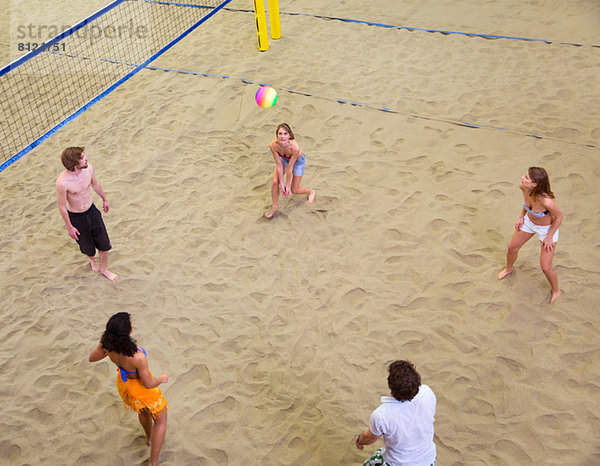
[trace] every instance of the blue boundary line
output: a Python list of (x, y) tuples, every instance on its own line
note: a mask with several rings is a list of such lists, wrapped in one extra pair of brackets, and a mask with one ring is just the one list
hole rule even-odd
[[(539, 42), (549, 44), (556, 43), (560, 45), (566, 45), (579, 47), (587, 44), (572, 43), (547, 40), (514, 36), (497, 35), (444, 30), (412, 27), (373, 22), (362, 20), (356, 20), (330, 16), (291, 12), (279, 12), (282, 14), (292, 16), (301, 16), (310, 17), (327, 20), (342, 21), (340, 22), (354, 23), (390, 29), (436, 33), (447, 35), (461, 35), (471, 37), (477, 37), (487, 39), (504, 39), (531, 42)], [(228, 11), (255, 13), (253, 10), (225, 8)], [(588, 44), (592, 47), (600, 48), (600, 45)]]
[[(291, 94), (301, 95), (307, 97), (313, 97), (325, 100), (333, 100), (340, 104), (349, 104), (355, 107), (361, 107), (381, 111), (387, 113), (407, 115), (414, 118), (425, 120), (434, 121), (475, 129), (481, 128), (505, 132), (538, 139), (544, 139), (551, 140), (563, 143), (594, 148), (598, 147), (597, 145), (563, 140), (522, 131), (518, 131), (498, 126), (479, 124), (442, 118), (431, 117), (395, 110), (389, 107), (378, 107), (359, 102), (341, 98), (333, 98), (323, 97), (307, 92), (289, 88), (284, 90)], [(180, 74), (207, 77), (226, 79), (237, 79), (245, 84), (255, 84), (261, 86), (267, 85), (275, 88), (274, 84), (263, 82), (255, 81), (245, 78), (236, 78), (232, 76), (182, 70), (153, 66), (146, 66), (112, 60), (101, 59), (108, 62), (128, 65), (136, 68), (137, 72), (140, 67), (155, 71), (161, 71), (172, 72)]]
[[(284, 89), (287, 93), (329, 100), (333, 100), (341, 104), (349, 104), (353, 106), (367, 108), (388, 113), (409, 115), (414, 118), (425, 120), (436, 121), (459, 126), (476, 129), (481, 128), (507, 132), (537, 139), (545, 139), (570, 144), (594, 148), (598, 147), (597, 145), (563, 140), (522, 131), (518, 131), (496, 126), (479, 124), (440, 118), (429, 117), (408, 112), (403, 112), (387, 107), (376, 107), (368, 104), (341, 98), (331, 98), (323, 97), (303, 91), (295, 90), (291, 89)], [(260, 86), (267, 86), (275, 87), (273, 84), (255, 81), (244, 78), (237, 78), (227, 75), (222, 75), (181, 70), (152, 66), (145, 67), (150, 70), (173, 72), (182, 74), (206, 77), (214, 77), (224, 79), (238, 79), (245, 84), (256, 84)]]
[[(233, 0), (225, 0), (220, 4), (212, 9), (214, 10), (206, 15), (180, 35), (141, 64), (138, 65), (132, 64), (135, 68), (119, 80), (86, 104), (72, 114), (25, 148), (0, 165), (0, 173), (9, 166), (25, 155), (57, 131), (82, 113), (129, 79), (142, 69), (146, 68), (148, 64), (168, 50), (220, 10)], [(121, 2), (126, 0), (118, 0)]]

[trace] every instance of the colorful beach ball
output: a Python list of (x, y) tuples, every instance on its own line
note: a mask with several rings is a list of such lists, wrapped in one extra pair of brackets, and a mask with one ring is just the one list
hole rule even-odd
[(276, 104), (278, 96), (276, 90), (269, 86), (262, 86), (256, 93), (255, 98), (256, 102), (260, 107), (265, 108), (271, 108)]

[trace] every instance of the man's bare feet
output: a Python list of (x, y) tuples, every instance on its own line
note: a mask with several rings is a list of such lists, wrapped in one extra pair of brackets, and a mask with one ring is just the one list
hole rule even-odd
[(94, 256), (94, 258), (90, 258), (90, 264), (93, 272), (98, 272), (100, 269), (100, 267), (95, 258)]
[(501, 272), (498, 273), (497, 280), (501, 280), (512, 274), (512, 268), (511, 270), (507, 270), (505, 267)]
[(112, 281), (116, 281), (118, 279), (118, 275), (112, 272), (107, 269), (103, 269), (105, 270), (99, 270), (101, 274), (105, 276), (107, 278)]
[(265, 213), (265, 217), (268, 219), (272, 218), (277, 209), (277, 206), (274, 206), (269, 212)]
[(310, 190), (310, 192), (308, 196), (308, 203), (311, 204), (312, 204), (316, 195), (316, 191), (314, 190)]
[(556, 299), (557, 298), (562, 294), (561, 290), (556, 291), (558, 292), (552, 292), (551, 297), (549, 303), (550, 304), (552, 304)]

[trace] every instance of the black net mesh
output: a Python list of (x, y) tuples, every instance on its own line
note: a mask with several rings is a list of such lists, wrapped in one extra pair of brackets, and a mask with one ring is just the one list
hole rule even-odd
[(127, 0), (93, 20), (80, 29), (0, 77), (0, 164), (4, 163), (36, 141), (56, 126), (160, 51), (220, 6), (230, 2), (219, 0), (185, 0), (177, 3), (145, 0)]

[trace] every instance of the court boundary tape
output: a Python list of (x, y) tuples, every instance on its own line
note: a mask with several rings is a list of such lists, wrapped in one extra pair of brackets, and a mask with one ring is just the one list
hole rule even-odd
[[(455, 120), (448, 118), (427, 116), (408, 111), (402, 111), (388, 107), (376, 106), (344, 98), (320, 96), (309, 92), (277, 86), (273, 84), (228, 75), (182, 70), (148, 65), (154, 58), (146, 61), (144, 65), (100, 58), (98, 59), (109, 63), (122, 64), (135, 68), (135, 72), (131, 72), (118, 84), (116, 83), (92, 101), (69, 117), (33, 145), (28, 151), (32, 149), (52, 134), (109, 93), (136, 73), (143, 69), (204, 77), (237, 80), (244, 84), (263, 86), (268, 85), (281, 92), (335, 102), (342, 104), (349, 104), (354, 107), (359, 107), (391, 114), (402, 115), (422, 120), (437, 122), (474, 129), (484, 129), (496, 131), (502, 131), (510, 134), (542, 140), (546, 140), (564, 144), (596, 149), (599, 145), (561, 139), (528, 131), (521, 131), (492, 125), (488, 125)], [(74, 55), (67, 55), (72, 58), (90, 58)], [(0, 172), (5, 168), (3, 163), (0, 167)], [(51, 53), (61, 54), (59, 51)]]
[[(337, 21), (361, 24), (383, 28), (434, 33), (439, 33), (445, 35), (461, 35), (471, 37), (477, 37), (487, 39), (504, 39), (551, 44), (565, 45), (578, 47), (585, 46), (600, 48), (600, 45), (590, 44), (583, 44), (522, 37), (476, 33), (470, 33), (459, 31), (454, 31), (393, 25), (363, 20), (357, 20), (324, 15), (294, 12), (286, 12), (280, 11), (280, 15), (313, 17), (314, 18), (332, 21)], [(147, 2), (188, 7), (201, 8), (201, 6), (164, 0), (143, 0)], [(225, 11), (236, 12), (241, 12), (255, 14), (254, 10), (250, 9), (224, 8)]]
[(360, 107), (392, 114), (403, 115), (418, 119), (440, 122), (468, 128), (476, 129), (480, 128), (498, 131), (503, 131), (510, 134), (529, 137), (541, 140), (547, 140), (572, 145), (580, 146), (595, 149), (599, 145), (566, 140), (538, 134), (531, 132), (514, 130), (497, 126), (480, 124), (454, 120), (448, 118), (434, 117), (416, 114), (412, 112), (396, 110), (389, 107), (372, 106), (368, 104), (347, 99), (332, 97), (325, 97), (303, 91), (278, 87), (272, 84), (232, 76), (173, 69), (154, 66), (147, 66), (146, 69), (153, 71), (173, 72), (181, 74), (226, 79), (231, 79), (238, 80), (245, 84), (252, 84), (260, 86), (267, 85), (284, 92), (297, 95), (331, 101), (334, 101), (340, 104), (349, 104), (355, 107)]
[[(591, 44), (564, 42), (553, 40), (541, 39), (513, 36), (497, 35), (478, 33), (474, 33), (436, 29), (394, 25), (369, 21), (363, 20), (358, 20), (336, 17), (332, 16), (293, 12), (286, 12), (280, 11), (281, 15), (310, 17), (330, 21), (337, 21), (349, 23), (354, 23), (389, 29), (405, 30), (410, 32), (415, 31), (421, 32), (438, 33), (444, 35), (460, 35), (470, 37), (476, 37), (486, 39), (496, 39), (515, 40), (519, 41), (544, 43), (549, 45), (553, 44), (580, 47), (587, 46), (595, 48), (600, 48), (600, 44)], [(242, 9), (224, 8), (225, 11), (250, 13), (254, 14), (253, 10)]]
[[(179, 36), (141, 64), (128, 63), (105, 59), (99, 59), (104, 61), (132, 66), (133, 70), (51, 129), (19, 152), (0, 164), (0, 173), (43, 142), (64, 126), (125, 82), (142, 69), (165, 71), (209, 77), (216, 77), (227, 79), (232, 77), (225, 75), (220, 75), (148, 66), (153, 61), (177, 43), (220, 10), (238, 12), (255, 12), (251, 10), (247, 10), (227, 8), (226, 6), (232, 0), (226, 0)], [(475, 129), (479, 128), (503, 131), (512, 134), (590, 148), (597, 148), (597, 144), (590, 144), (565, 140), (523, 131), (518, 131), (505, 128), (433, 117), (395, 110), (387, 107), (377, 107), (367, 104), (345, 99), (324, 97), (301, 91), (290, 89), (284, 89), (287, 93), (328, 100), (333, 100), (341, 104), (348, 103), (353, 106), (366, 108), (394, 114), (406, 115), (418, 119), (440, 122)], [(507, 36), (499, 36), (491, 35), (398, 26), (359, 20), (354, 20), (314, 14), (279, 12), (286, 15), (314, 17), (320, 19), (340, 21), (394, 29), (440, 33), (445, 35), (454, 34), (491, 39), (506, 39), (553, 44), (555, 41)], [(194, 5), (158, 0), (144, 0), (150, 3), (174, 4), (186, 7), (194, 7)], [(243, 78), (232, 78), (237, 79), (246, 84), (268, 85), (268, 84)], [(568, 45), (580, 47), (585, 44), (557, 42), (561, 45)], [(600, 45), (587, 44), (592, 47), (600, 48)], [(75, 55), (68, 55), (74, 58), (80, 57)], [(11, 63), (7, 67), (15, 64)], [(121, 3), (117, 1), (112, 3)]]

